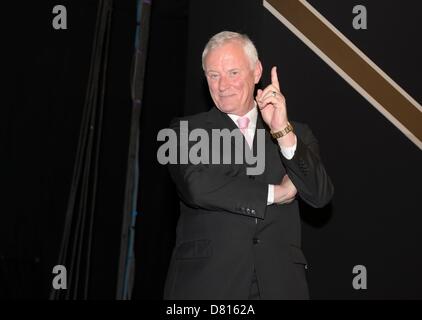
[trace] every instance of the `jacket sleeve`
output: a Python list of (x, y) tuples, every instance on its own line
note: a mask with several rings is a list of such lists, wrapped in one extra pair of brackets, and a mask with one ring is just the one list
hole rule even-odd
[[(233, 174), (232, 167), (222, 164), (191, 164), (188, 160), (188, 164), (168, 164), (170, 175), (176, 186), (179, 196), (184, 203), (190, 207), (213, 211), (225, 211), (229, 213), (245, 215), (250, 217), (264, 219), (267, 205), (268, 187), (266, 183), (254, 180), (243, 174)], [(179, 121), (172, 121), (171, 127), (180, 137), (179, 130)], [(190, 141), (188, 151), (193, 143)]]
[(280, 155), (288, 173), (289, 177), (297, 189), (300, 197), (307, 203), (313, 207), (318, 208), (323, 207), (331, 201), (334, 191), (334, 187), (321, 161), (318, 142), (310, 129), (307, 125), (296, 127), (297, 145), (295, 153), (291, 161)]

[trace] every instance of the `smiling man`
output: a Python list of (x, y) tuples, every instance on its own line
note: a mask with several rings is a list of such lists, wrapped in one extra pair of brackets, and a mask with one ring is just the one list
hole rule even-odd
[[(211, 96), (215, 105), (207, 112), (173, 121), (171, 127), (180, 135), (180, 121), (188, 121), (191, 129), (202, 128), (211, 133), (213, 129), (241, 130), (245, 143), (254, 153), (258, 150), (257, 143), (264, 143), (265, 157), (265, 171), (259, 175), (247, 175), (247, 164), (169, 164), (170, 173), (180, 196), (180, 217), (178, 222), (176, 243), (167, 276), (164, 299), (307, 299), (306, 267), (307, 263), (301, 248), (300, 223), (298, 197), (314, 207), (323, 207), (332, 199), (333, 187), (320, 159), (317, 140), (306, 125), (288, 121), (286, 103), (280, 89), (276, 67), (271, 70), (271, 83), (254, 97), (254, 90), (261, 77), (263, 69), (255, 47), (248, 36), (233, 32), (224, 31), (213, 36), (206, 45), (202, 57), (202, 63)], [(266, 135), (263, 141), (256, 139), (258, 130)]]

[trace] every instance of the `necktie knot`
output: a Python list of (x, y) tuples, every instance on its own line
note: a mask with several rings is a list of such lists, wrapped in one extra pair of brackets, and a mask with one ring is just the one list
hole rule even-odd
[(237, 120), (239, 127), (242, 131), (248, 128), (248, 127), (250, 120), (246, 115), (245, 117), (241, 117), (237, 119)]
[(237, 121), (239, 128), (243, 135), (244, 135), (245, 139), (249, 146), (250, 148), (252, 145), (252, 141), (253, 141), (251, 136), (248, 132), (248, 127), (250, 120), (247, 116), (239, 118), (238, 117)]

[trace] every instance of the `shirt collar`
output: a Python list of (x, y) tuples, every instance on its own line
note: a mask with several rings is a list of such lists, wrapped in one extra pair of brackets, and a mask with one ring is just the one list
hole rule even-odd
[[(256, 126), (257, 119), (258, 113), (256, 102), (254, 100), (254, 107), (246, 114), (243, 116), (247, 116), (250, 120), (248, 127), (250, 129), (254, 129)], [(238, 125), (237, 120), (242, 117), (234, 114), (227, 114), (234, 122), (236, 125), (237, 127)]]

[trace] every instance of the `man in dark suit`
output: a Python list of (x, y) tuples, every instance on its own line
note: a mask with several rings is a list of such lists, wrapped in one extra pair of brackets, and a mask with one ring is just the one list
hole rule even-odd
[[(197, 164), (187, 163), (169, 164), (170, 174), (176, 185), (180, 199), (181, 214), (178, 222), (176, 243), (168, 271), (164, 299), (308, 299), (308, 290), (306, 280), (307, 263), (301, 248), (301, 228), (297, 196), (314, 207), (323, 207), (332, 199), (333, 187), (320, 158), (317, 140), (306, 125), (288, 121), (285, 99), (281, 93), (275, 66), (271, 71), (271, 84), (263, 90), (259, 89), (254, 100), (254, 90), (261, 77), (262, 69), (255, 47), (246, 35), (224, 31), (212, 37), (203, 51), (203, 67), (211, 95), (215, 105), (210, 111), (172, 121), (171, 127), (179, 137), (187, 137), (187, 132), (183, 132), (180, 120), (187, 121), (190, 131), (201, 128), (213, 138), (213, 129), (241, 130), (246, 154), (249, 147), (252, 153), (264, 157), (265, 169), (258, 175), (248, 174), (249, 163), (235, 163), (234, 157), (230, 163), (216, 163), (209, 161)], [(209, 141), (210, 149), (206, 151), (209, 158), (216, 153), (222, 158), (228, 156)], [(240, 149), (233, 147), (229, 152), (233, 155)], [(186, 143), (192, 147), (192, 140)], [(181, 149), (182, 153), (190, 150)]]

